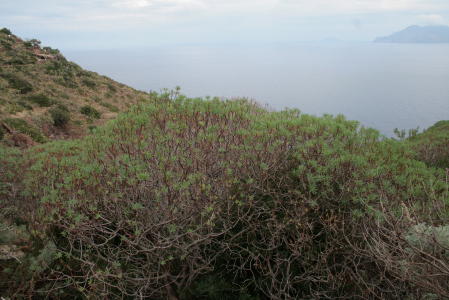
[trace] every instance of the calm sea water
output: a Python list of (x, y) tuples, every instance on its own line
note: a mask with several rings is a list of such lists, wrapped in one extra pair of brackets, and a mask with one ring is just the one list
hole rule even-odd
[(426, 128), (439, 120), (449, 119), (449, 44), (433, 45), (352, 43), (314, 44), (296, 44), (247, 46), (180, 46), (152, 48), (135, 51), (65, 51), (69, 59), (88, 69), (107, 76), (141, 90), (157, 90), (181, 86), (183, 94), (193, 96), (248, 97), (276, 109), (288, 107), (299, 108), (302, 112), (317, 115), (328, 114), (344, 114), (347, 118), (360, 121), (363, 125), (375, 128), (390, 137), (394, 128), (408, 129), (417, 127)]

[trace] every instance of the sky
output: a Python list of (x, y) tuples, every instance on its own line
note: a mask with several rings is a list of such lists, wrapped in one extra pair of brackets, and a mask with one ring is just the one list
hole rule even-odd
[(6, 27), (22, 38), (38, 38), (46, 45), (53, 46), (62, 50), (87, 49), (85, 50), (135, 48), (179, 44), (201, 44), (278, 43), (331, 40), (360, 41), (369, 41), (378, 36), (385, 36), (411, 25), (449, 25), (449, 0), (72, 0), (0, 0), (0, 27)]

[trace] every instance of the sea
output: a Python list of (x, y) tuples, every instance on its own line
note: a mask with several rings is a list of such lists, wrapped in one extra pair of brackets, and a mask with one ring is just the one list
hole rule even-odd
[(307, 43), (288, 43), (243, 45), (239, 44), (208, 44), (155, 46), (131, 50), (63, 50), (67, 58), (87, 69), (101, 74), (140, 90), (149, 91), (160, 91), (165, 88), (172, 89), (179, 85), (182, 93), (190, 97), (250, 98), (274, 110), (289, 108), (299, 109), (303, 113), (317, 115), (330, 114), (334, 115), (343, 114), (349, 119), (359, 121), (362, 126), (375, 128), (388, 137), (393, 136), (393, 129), (425, 129), (440, 120), (449, 120), (449, 44), (389, 44), (362, 42), (313, 42)]

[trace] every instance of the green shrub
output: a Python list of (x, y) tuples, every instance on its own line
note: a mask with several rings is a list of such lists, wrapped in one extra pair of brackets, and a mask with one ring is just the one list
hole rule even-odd
[(25, 108), (25, 107), (21, 105), (17, 102), (12, 102), (6, 106), (6, 112), (10, 114), (14, 114), (22, 112)]
[(25, 47), (30, 48), (40, 48), (41, 42), (41, 41), (36, 39), (32, 39), (24, 42)]
[(67, 108), (63, 109), (65, 108), (60, 106), (55, 108), (54, 108), (49, 111), (53, 121), (54, 126), (59, 127), (63, 127), (66, 125), (67, 125), (70, 120), (70, 114)]
[(118, 113), (119, 112), (119, 108), (116, 106), (112, 104), (105, 102), (100, 102), (100, 106), (101, 104), (102, 106), (107, 108), (112, 112)]
[(3, 29), (0, 29), (0, 33), (2, 33), (8, 35), (12, 35), (12, 33), (9, 29), (5, 28), (1, 28)]
[(46, 142), (46, 139), (39, 130), (26, 122), (25, 120), (16, 118), (8, 118), (1, 121), (5, 122), (5, 123), (19, 132), (30, 136), (35, 142), (42, 143)]
[(100, 112), (99, 112), (94, 108), (91, 106), (88, 105), (81, 107), (80, 112), (85, 115), (91, 118), (95, 119), (99, 119), (101, 115)]
[(74, 89), (78, 87), (77, 83), (74, 80), (74, 78), (67, 77), (63, 77), (61, 78), (57, 78), (56, 77), (55, 82), (64, 87)]
[(13, 44), (12, 42), (6, 40), (0, 39), (0, 45), (6, 50), (12, 51), (10, 50), (14, 49), (12, 48)]
[[(312, 117), (295, 111), (269, 112), (247, 101), (206, 101), (167, 94), (158, 96), (133, 108), (83, 140), (52, 143), (26, 152), (26, 160), (30, 166), (24, 173), (26, 185), (23, 191), (28, 203), (37, 203), (41, 209), (33, 218), (37, 228), (53, 228), (47, 232), (65, 259), (54, 267), (52, 287), (64, 287), (64, 293), (78, 291), (86, 298), (102, 295), (117, 297), (164, 299), (174, 292), (188, 300), (196, 297), (263, 299), (354, 299), (358, 298), (401, 299), (407, 296), (421, 298), (426, 294), (446, 295), (448, 274), (442, 273), (437, 266), (449, 267), (449, 261), (440, 255), (435, 261), (430, 254), (420, 261), (417, 255), (403, 250), (413, 246), (407, 239), (412, 224), (426, 223), (430, 226), (448, 223), (447, 186), (441, 173), (415, 160), (407, 143), (382, 139), (377, 131), (360, 128), (357, 122), (347, 121), (341, 116)], [(401, 270), (411, 270), (426, 259), (431, 260), (420, 271), (407, 276)]]
[(33, 87), (31, 83), (30, 83), (26, 80), (17, 76), (17, 75), (10, 73), (0, 73), (0, 76), (7, 80), (11, 88), (16, 89), (22, 94), (26, 94), (32, 91)]
[(11, 60), (6, 63), (6, 64), (11, 65), (25, 65), (26, 63), (23, 59), (19, 58), (15, 58)]
[(411, 136), (408, 140), (412, 147), (417, 153), (417, 159), (423, 161), (430, 166), (442, 168), (449, 168), (449, 121), (440, 121), (422, 133)]
[(24, 108), (28, 110), (32, 110), (33, 108), (33, 107), (29, 105), (26, 101), (20, 100), (16, 103), (19, 105)]
[(46, 47), (41, 48), (46, 52), (53, 55), (59, 55), (60, 53), (61, 52), (57, 49), (54, 49), (50, 47), (46, 46)]
[(110, 83), (108, 83), (106, 84), (110, 92), (115, 93), (117, 92), (117, 88), (112, 84)]
[(34, 94), (36, 95), (31, 95), (26, 98), (29, 101), (36, 104), (41, 107), (49, 107), (55, 104), (55, 100), (52, 99), (47, 96), (48, 95), (42, 94)]
[(92, 89), (96, 87), (96, 82), (92, 80), (88, 79), (83, 79), (82, 82), (83, 85), (87, 86), (87, 87)]

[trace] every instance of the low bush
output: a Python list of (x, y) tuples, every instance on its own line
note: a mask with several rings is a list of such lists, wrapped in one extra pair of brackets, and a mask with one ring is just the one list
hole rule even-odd
[(54, 108), (49, 111), (53, 121), (53, 125), (57, 127), (63, 127), (67, 125), (70, 120), (70, 113), (66, 107), (64, 106), (59, 106), (55, 108)]
[(24, 108), (28, 110), (32, 110), (33, 109), (32, 105), (31, 107), (27, 101), (20, 100), (16, 102), (18, 103), (17, 104)]
[(60, 53), (61, 52), (57, 49), (54, 49), (50, 47), (46, 46), (46, 47), (41, 48), (47, 53), (54, 55), (59, 55)]
[(46, 139), (39, 130), (26, 122), (25, 120), (16, 118), (6, 118), (8, 119), (0, 120), (19, 132), (27, 135), (31, 137), (35, 142), (42, 143), (46, 142)]
[[(40, 230), (50, 235), (60, 256), (54, 261), (45, 281), (53, 287), (46, 295), (90, 297), (168, 299), (315, 299), (332, 298), (355, 299), (419, 299), (432, 294), (443, 299), (448, 296), (449, 258), (437, 253), (438, 247), (417, 247), (415, 235), (422, 234), (425, 243), (432, 243), (431, 233), (443, 234), (448, 222), (448, 189), (442, 172), (432, 169), (413, 159), (414, 154), (405, 143), (382, 139), (376, 131), (359, 127), (358, 123), (330, 116), (320, 118), (301, 114), (297, 111), (269, 112), (247, 101), (210, 101), (153, 95), (154, 100), (138, 105), (83, 140), (48, 144), (27, 152), (25, 158), (29, 167), (25, 173), (23, 193), (29, 203), (39, 203), (40, 210), (30, 218)], [(410, 231), (413, 225), (425, 223), (430, 229)]]
[(107, 83), (107, 86), (110, 92), (115, 93), (117, 92), (117, 88), (112, 84), (111, 83)]
[(2, 33), (8, 35), (12, 35), (12, 33), (9, 29), (5, 28), (1, 28), (3, 29), (0, 29), (0, 33)]
[(96, 87), (96, 85), (97, 85), (95, 81), (88, 79), (83, 79), (82, 82), (83, 85), (87, 86), (87, 87), (92, 89)]
[(14, 74), (10, 73), (0, 73), (0, 76), (8, 81), (10, 87), (14, 89), (18, 89), (21, 94), (26, 94), (32, 91), (33, 87), (31, 83), (30, 83), (26, 80)]
[(417, 159), (421, 160), (430, 166), (442, 168), (449, 168), (449, 121), (440, 121), (422, 133), (411, 136), (408, 140), (411, 144), (413, 149), (417, 152)]
[(119, 108), (116, 106), (112, 104), (105, 102), (100, 102), (100, 106), (101, 104), (102, 106), (107, 108), (112, 112), (118, 113), (119, 112)]
[(91, 106), (87, 105), (82, 107), (81, 106), (80, 112), (85, 115), (89, 117), (90, 118), (95, 119), (99, 119), (101, 116), (100, 112), (99, 112), (94, 108)]
[(30, 40), (24, 41), (24, 43), (25, 47), (30, 48), (40, 48), (41, 42), (41, 41), (36, 39), (32, 39)]
[(75, 78), (67, 77), (63, 77), (61, 78), (57, 78), (56, 77), (55, 82), (64, 87), (74, 89), (78, 87), (78, 85), (74, 79)]
[(9, 51), (13, 49), (13, 47), (12, 49), (13, 43), (7, 40), (1, 39), (0, 40), (0, 44), (4, 49)]
[(26, 98), (28, 101), (36, 104), (41, 107), (49, 107), (55, 104), (56, 103), (55, 100), (51, 99), (51, 98), (44, 94), (34, 94), (36, 95), (31, 95)]

